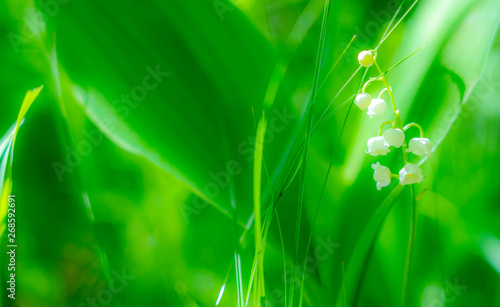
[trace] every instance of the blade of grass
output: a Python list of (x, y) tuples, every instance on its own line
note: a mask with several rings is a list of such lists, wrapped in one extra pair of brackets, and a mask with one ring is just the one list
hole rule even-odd
[(345, 274), (344, 261), (342, 261), (342, 279), (344, 294), (344, 305), (345, 307), (349, 306), (347, 304), (347, 296), (345, 282)]
[(39, 87), (32, 90), (27, 91), (21, 106), (17, 119), (16, 126), (13, 139), (13, 147), (14, 147), (16, 139), (17, 134), (20, 126), (27, 112), (31, 106), (34, 101), (38, 96), (42, 90), (44, 86), (43, 85)]
[[(295, 240), (294, 259), (292, 267), (292, 273), (297, 263), (299, 244), (299, 237), (301, 225), (301, 219), (304, 196), (306, 168), (312, 123), (314, 115), (316, 96), (321, 69), (326, 33), (326, 29), (329, 13), (330, 1), (326, 0), (325, 5), (321, 29), (320, 37), (318, 45), (314, 78), (313, 79), (313, 91), (308, 106), (309, 117), (308, 119), (306, 135), (306, 143), (303, 157), (302, 180), (299, 190), (299, 201), (297, 211), (296, 223)], [(293, 307), (294, 281), (292, 277), (290, 289), (290, 298), (289, 302)]]
[[(354, 78), (360, 70), (361, 70), (362, 66), (359, 66), (350, 77), (347, 81), (342, 87), (336, 95), (325, 109), (325, 110), (320, 117), (318, 121), (321, 121), (327, 111), (333, 104), (337, 99), (339, 96), (347, 86)], [(349, 99), (351, 99), (350, 97)]]
[[(230, 196), (230, 201), (232, 213), (233, 235), (234, 261), (235, 275), (236, 281), (237, 299), (238, 307), (244, 307), (244, 300), (242, 276), (241, 255), (241, 247), (239, 239), (239, 224), (237, 208), (234, 190), (234, 179), (232, 175), (229, 180)], [(231, 159), (229, 147), (228, 142), (224, 141), (224, 149), (225, 159), (230, 162)], [(224, 140), (227, 140), (227, 136), (226, 133), (227, 129), (223, 126), (219, 126), (220, 132)], [(223, 122), (222, 120), (217, 122)], [(219, 301), (222, 296), (220, 296)]]
[[(318, 4), (315, 2), (309, 2), (300, 15), (290, 33), (287, 40), (287, 46), (285, 54), (276, 64), (267, 88), (263, 104), (265, 109), (267, 109), (273, 104), (276, 94), (290, 64), (293, 55), (298, 47), (314, 24), (319, 14)], [(247, 226), (253, 224), (254, 215), (252, 215), (247, 223)], [(280, 172), (278, 182), (281, 182), (283, 172)], [(242, 237), (243, 238), (250, 227), (247, 227)], [(279, 193), (278, 198), (283, 194)], [(254, 126), (256, 125), (254, 116)]]
[[(269, 229), (275, 212), (276, 206), (280, 196), (275, 197), (275, 193), (272, 186), (271, 181), (265, 160), (264, 156), (262, 154), (262, 165), (263, 165), (266, 178), (271, 196), (272, 201), (272, 205), (266, 209), (266, 217), (264, 221), (264, 233), (261, 245), (260, 260), (263, 264), (264, 260), (265, 250)], [(252, 107), (252, 111), (254, 122), (254, 126), (256, 135), (259, 135), (259, 130), (255, 121), (255, 115)], [(254, 258), (254, 264), (258, 262), (259, 260), (256, 255)], [(281, 237), (282, 245), (283, 254), (284, 252), (284, 245)], [(248, 303), (248, 294), (247, 296), (247, 305)], [(281, 228), (279, 228), (279, 229), (281, 233)], [(254, 268), (251, 269), (254, 271)], [(285, 302), (286, 305), (286, 299)]]
[(262, 258), (264, 258), (267, 240), (269, 231), (272, 221), (273, 217), (276, 216), (277, 223), (279, 234), (282, 253), (283, 258), (284, 272), (284, 280), (285, 288), (284, 296), (285, 302), (285, 307), (287, 306), (287, 299), (286, 301), (287, 296), (286, 283), (287, 285), (286, 278), (286, 261), (285, 250), (282, 232), (278, 214), (277, 209), (277, 205), (280, 198), (281, 194), (275, 197), (275, 193), (273, 190), (270, 179), (268, 171), (266, 165), (264, 157), (263, 159), (263, 163), (266, 176), (269, 186), (272, 197), (274, 201), (272, 205), (267, 210), (266, 218), (264, 224), (265, 224), (264, 228), (265, 228), (263, 241), (262, 244)]
[(253, 282), (255, 278), (255, 276), (257, 265), (258, 258), (255, 255), (254, 260), (252, 266), (252, 268), (249, 283), (247, 293), (245, 306), (248, 306), (249, 299), (253, 285)]
[(234, 263), (232, 261), (231, 263), (227, 273), (223, 283), (221, 287), (216, 301), (215, 306), (217, 306), (219, 305), (225, 291), (226, 286), (231, 272), (233, 268)]
[(311, 28), (314, 24), (319, 14), (318, 4), (315, 2), (309, 2), (298, 18), (291, 31), (287, 39), (287, 47), (284, 56), (280, 59), (278, 61), (275, 66), (264, 97), (263, 107), (268, 110), (272, 105), (282, 81), (287, 71), (294, 54), (297, 48), (304, 39)]
[(406, 1), (407, 0), (403, 0), (400, 4), (398, 8), (391, 19), (388, 26), (387, 26), (385, 31), (383, 35), (382, 34), (382, 38), (379, 43), (374, 50), (377, 51), (381, 45), (388, 34), (389, 31), (395, 19), (399, 13), (402, 8), (402, 7)]
[(316, 94), (317, 97), (317, 95), (322, 88), (337, 65), (343, 57), (350, 47), (354, 41), (356, 37), (356, 35), (353, 35), (353, 36), (348, 44), (329, 71), (320, 85)]
[[(274, 68), (272, 76), (267, 87), (263, 105), (265, 109), (268, 109), (273, 103), (280, 85), (285, 75), (292, 58), (292, 56), (300, 43), (313, 25), (316, 18), (310, 18), (308, 26), (304, 26), (303, 20), (302, 16), (316, 16), (316, 4), (310, 2), (299, 17), (288, 37), (287, 41), (288, 43), (288, 49), (283, 59), (278, 60)], [(239, 241), (242, 241), (253, 223), (254, 218), (254, 214), (252, 214), (247, 222), (247, 226)], [(267, 170), (264, 159), (263, 161), (265, 169)], [(254, 126), (256, 126), (255, 117), (254, 118)], [(270, 183), (269, 176), (267, 173), (268, 180)], [(278, 198), (282, 195), (280, 194)], [(274, 196), (272, 196), (273, 200)]]
[(262, 248), (262, 239), (261, 206), (261, 188), (262, 170), (263, 148), (265, 133), (267, 124), (265, 118), (265, 112), (259, 122), (257, 129), (257, 135), (255, 143), (253, 177), (253, 193), (254, 203), (255, 225), (254, 229), (255, 235), (255, 250), (257, 261), (258, 270), (257, 277), (258, 284), (257, 285), (257, 306), (260, 306), (260, 298), (265, 296), (264, 271)]
[[(284, 190), (286, 190), (291, 182), (290, 177), (292, 170), (291, 170), (289, 171), (282, 171), (279, 176), (278, 181), (278, 186), (282, 186), (279, 196), (280, 198)], [(354, 40), (356, 37), (356, 35), (354, 35), (348, 45), (343, 51), (333, 66), (325, 77), (318, 89), (318, 91), (321, 89), (326, 82), (328, 77), (333, 71), (333, 70), (339, 62), (343, 57), (352, 44)], [(284, 173), (288, 173), (287, 178), (284, 185), (283, 183), (282, 185), (283, 174), (286, 174)], [(301, 162), (300, 162), (292, 178), (294, 178), (300, 169)], [(300, 156), (302, 152), (302, 148), (298, 153), (298, 156)], [(337, 95), (344, 89), (342, 88), (338, 94)], [(288, 159), (288, 154), (287, 156), (285, 160)], [(292, 169), (293, 169), (294, 164), (292, 164)], [(317, 92), (316, 95), (314, 96), (317, 96)], [(295, 159), (292, 160), (295, 161)]]
[(283, 262), (284, 276), (284, 296), (285, 302), (284, 300), (285, 307), (287, 306), (287, 289), (286, 264), (285, 250), (282, 232), (281, 225), (278, 212), (277, 211), (275, 215), (276, 217), (279, 234), (282, 251)]
[[(352, 109), (354, 102), (353, 98), (346, 115), (340, 132), (333, 151), (330, 157), (329, 167), (325, 176), (319, 198), (316, 208), (308, 239), (306, 250), (306, 257), (308, 255), (312, 239), (314, 229), (317, 219), (323, 195), (327, 185), (332, 166), (336, 151), (340, 142), (350, 113)], [(302, 307), (303, 302), (304, 282), (302, 282), (300, 292), (299, 306)], [(367, 68), (364, 73), (359, 83), (357, 91), (361, 88), (363, 84), (369, 69)], [(304, 281), (305, 275), (305, 265), (302, 274), (302, 281)]]
[(238, 299), (237, 297), (238, 305), (239, 306), (243, 307), (244, 306), (243, 301), (244, 303), (243, 294), (242, 275), (241, 262), (241, 258), (240, 253), (236, 252), (235, 253), (235, 267), (236, 275), (237, 291)]
[[(4, 180), (6, 175), (7, 166), (9, 158), (10, 148), (11, 148), (15, 130), (16, 128), (17, 122), (14, 123), (5, 134), (0, 141), (0, 182), (2, 189), (0, 189), (0, 194), (3, 189), (4, 184)], [(2, 227), (2, 229), (0, 229), (0, 233), (4, 232)], [(1, 227), (5, 226), (3, 223)], [(2, 209), (3, 211), (3, 206)]]
[(2, 221), (0, 225), (0, 234), (2, 234), (6, 227), (6, 222), (4, 219), (7, 214), (8, 208), (8, 201), (9, 195), (12, 191), (12, 175), (13, 159), (15, 143), (17, 138), (17, 134), (27, 112), (35, 100), (43, 89), (43, 86), (27, 91), (24, 97), (15, 123), (14, 130), (10, 129), (2, 139), (1, 145), (4, 150), (0, 168), (2, 179), (1, 184), (2, 184), (0, 192), (0, 220)]
[[(376, 49), (378, 49), (380, 46), (390, 35), (397, 27), (402, 21), (409, 13), (418, 2), (420, 0), (415, 0), (411, 6), (410, 7), (398, 21), (390, 31), (382, 39), (379, 43)], [(401, 5), (405, 2), (403, 0), (403, 2)], [(399, 13), (399, 8), (398, 11)]]
[(244, 307), (243, 290), (242, 278), (241, 257), (241, 249), (238, 238), (238, 232), (239, 232), (237, 212), (235, 200), (234, 195), (234, 189), (233, 180), (231, 177), (230, 181), (231, 201), (231, 206), (233, 209), (233, 215), (232, 213), (233, 221), (233, 234), (234, 256), (234, 263), (236, 278), (237, 295), (238, 307)]
[[(16, 129), (17, 125), (17, 121), (13, 123), (9, 129), (0, 140), (0, 157), (6, 150), (6, 149), (10, 144), (14, 136)], [(21, 126), (24, 121), (25, 120), (23, 120), (19, 126)]]
[[(291, 165), (291, 169), (286, 172), (281, 173), (288, 173), (285, 183), (281, 184), (282, 182), (282, 176), (280, 176), (279, 184), (277, 184), (282, 186), (281, 190), (280, 195), (286, 190), (292, 182), (295, 177), (298, 173), (302, 164), (302, 160), (298, 161), (299, 165), (295, 169), (293, 172), (293, 168), (299, 158), (302, 154), (303, 149), (305, 144), (301, 144), (298, 151), (294, 154), (294, 158), (292, 158), (293, 163)], [(336, 95), (337, 98), (344, 89), (346, 86), (352, 79), (357, 73), (361, 69), (359, 68), (348, 81), (342, 87)], [(335, 63), (338, 63), (345, 54), (350, 44), (349, 45), (340, 56)], [(312, 130), (311, 134), (315, 134), (314, 133), (317, 127), (317, 124), (313, 130)], [(333, 100), (330, 104), (330, 107), (333, 102)], [(336, 98), (334, 98), (334, 102), (335, 100)], [(328, 106), (326, 110), (329, 108)], [(292, 177), (289, 176), (292, 175)]]

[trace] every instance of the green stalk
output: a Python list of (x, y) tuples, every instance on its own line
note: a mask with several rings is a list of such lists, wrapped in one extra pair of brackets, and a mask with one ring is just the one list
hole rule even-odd
[(257, 306), (260, 306), (260, 298), (265, 296), (264, 269), (262, 247), (262, 233), (261, 210), (261, 187), (262, 171), (263, 149), (263, 145), (266, 127), (267, 125), (264, 115), (259, 122), (257, 130), (257, 136), (255, 144), (253, 178), (253, 194), (254, 202), (255, 224), (255, 249), (258, 269), (257, 280)]
[(397, 109), (394, 98), (392, 89), (391, 88), (388, 83), (386, 78), (379, 66), (376, 60), (375, 59), (374, 63), (377, 69), (381, 75), (381, 79), (388, 92), (390, 96), (391, 101), (394, 113), (396, 116)]
[(411, 197), (410, 229), (409, 236), (408, 244), (407, 248), (405, 266), (403, 280), (402, 298), (401, 305), (403, 307), (405, 306), (406, 298), (407, 294), (409, 274), (414, 246), (415, 237), (416, 229), (416, 202), (414, 196), (414, 189), (413, 185), (410, 185)]
[[(403, 285), (401, 302), (401, 306), (404, 307), (406, 299), (408, 283), (409, 273), (411, 264), (411, 260), (413, 252), (416, 228), (416, 203), (414, 195), (414, 186), (410, 184), (411, 198), (410, 228), (405, 264), (403, 280)], [(381, 78), (389, 93), (394, 111), (395, 116), (393, 125), (397, 127), (405, 130), (414, 125), (418, 126), (422, 136), (423, 134), (421, 127), (415, 124), (410, 124), (403, 128), (404, 124), (399, 116), (399, 111), (396, 106), (392, 90), (389, 85), (384, 74)], [(408, 162), (408, 155), (406, 151), (406, 142), (401, 146), (402, 150), (405, 166)], [(376, 60), (374, 63), (378, 70), (381, 75), (382, 72)]]
[(343, 284), (344, 300), (344, 305), (345, 307), (349, 306), (347, 304), (347, 294), (345, 282), (345, 272), (344, 263), (342, 260), (342, 280)]

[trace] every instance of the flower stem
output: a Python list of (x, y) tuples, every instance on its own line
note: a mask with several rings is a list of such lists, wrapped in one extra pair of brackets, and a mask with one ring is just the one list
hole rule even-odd
[(420, 138), (424, 138), (424, 132), (422, 128), (419, 124), (415, 123), (411, 123), (404, 126), (403, 130), (405, 131), (412, 127), (417, 127), (419, 129), (420, 133)]
[[(401, 119), (399, 117), (399, 111), (396, 106), (392, 89), (387, 81), (384, 74), (380, 68), (380, 67), (375, 59), (374, 63), (381, 76), (382, 77), (380, 77), (386, 88), (385, 90), (387, 90), (390, 96), (391, 101), (395, 116), (393, 123), (393, 126), (396, 126), (397, 128), (401, 128), (397, 126), (403, 126)], [(402, 147), (403, 157), (405, 164), (408, 163), (408, 156), (406, 150), (406, 144), (403, 144)], [(379, 129), (379, 136), (381, 132)]]
[(406, 143), (403, 143), (402, 146), (403, 157), (405, 165), (409, 162), (408, 159), (407, 148)]
[[(413, 251), (416, 228), (416, 202), (414, 196), (414, 189), (413, 185), (410, 185), (411, 197), (410, 229), (404, 272), (403, 280), (402, 299), (401, 306), (404, 307), (405, 306), (408, 283), (408, 279), (412, 255)], [(380, 96), (386, 89), (389, 93), (395, 117), (394, 116), (393, 126), (400, 128), (406, 129), (412, 126), (416, 126), (420, 129), (421, 137), (423, 137), (423, 132), (422, 128), (418, 125), (414, 123), (405, 126), (399, 116), (399, 111), (396, 106), (392, 89), (387, 81), (384, 74), (380, 68), (375, 58), (374, 63), (378, 71), (381, 75), (380, 79), (384, 84), (386, 88), (381, 92)], [(406, 143), (403, 143), (402, 148), (403, 157), (405, 165), (408, 163), (408, 155), (406, 151), (407, 148)], [(379, 131), (379, 135), (381, 134), (382, 128), (387, 122), (382, 125)], [(391, 174), (392, 177), (396, 177), (394, 176)]]
[(381, 124), (381, 126), (379, 130), (378, 136), (381, 136), (382, 135), (383, 127), (388, 124), (392, 124), (393, 122), (393, 120), (389, 120), (391, 121), (387, 121)]
[(386, 88), (385, 88), (379, 93), (378, 98), (379, 99), (381, 99), (382, 95), (387, 91), (389, 90)]
[(403, 280), (402, 299), (401, 306), (404, 307), (405, 305), (408, 286), (408, 280), (410, 268), (414, 245), (416, 229), (416, 202), (414, 196), (414, 189), (413, 185), (410, 185), (411, 197), (411, 209), (410, 228), (408, 244), (406, 256), (405, 266)]
[(376, 60), (376, 58), (374, 62), (374, 63), (377, 68), (377, 69), (381, 75), (381, 79), (385, 86), (390, 96), (391, 101), (394, 112), (396, 115), (396, 110), (397, 110), (392, 90), (387, 81)]

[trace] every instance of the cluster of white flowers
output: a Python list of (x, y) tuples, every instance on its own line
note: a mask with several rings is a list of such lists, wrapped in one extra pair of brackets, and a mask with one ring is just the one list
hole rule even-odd
[[(391, 147), (399, 148), (404, 145), (405, 135), (404, 130), (396, 128), (389, 128), (382, 136), (372, 137), (367, 141), (368, 148), (367, 153), (373, 156), (381, 155), (385, 155), (389, 152)], [(420, 183), (423, 179), (422, 169), (419, 166), (406, 161), (406, 165), (399, 171), (399, 177), (400, 184), (404, 185), (416, 183)], [(409, 148), (405, 150), (419, 156), (425, 155), (430, 157), (432, 146), (429, 139), (425, 138), (412, 138), (409, 143)], [(392, 177), (398, 177), (395, 175), (393, 176), (388, 167), (380, 165), (378, 161), (377, 163), (372, 165), (374, 172), (373, 178), (377, 183), (377, 189), (379, 190), (383, 187), (388, 186)]]
[[(419, 183), (423, 180), (423, 175), (422, 170), (418, 165), (411, 163), (407, 160), (407, 153), (413, 153), (414, 155), (431, 157), (432, 147), (429, 139), (423, 137), (423, 130), (418, 124), (414, 123), (409, 124), (403, 127), (403, 123), (399, 117), (399, 110), (396, 110), (394, 101), (392, 95), (392, 90), (388, 85), (383, 75), (380, 79), (370, 79), (365, 85), (361, 93), (357, 94), (354, 101), (357, 106), (362, 110), (368, 109), (367, 113), (370, 118), (382, 118), (387, 110), (387, 105), (384, 99), (380, 98), (385, 91), (389, 91), (394, 111), (394, 120), (383, 123), (379, 131), (379, 135), (369, 139), (367, 143), (368, 150), (366, 152), (372, 156), (385, 155), (390, 152), (390, 147), (399, 148), (403, 147), (403, 152), (405, 163), (404, 167), (399, 171), (399, 175), (391, 173), (389, 168), (378, 163), (372, 165), (374, 172), (373, 178), (376, 182), (376, 186), (378, 190), (390, 184), (392, 177), (399, 178), (400, 185), (405, 185)], [(359, 64), (364, 67), (370, 67), (376, 63), (376, 55), (374, 51), (370, 50), (361, 52), (358, 57)], [(371, 95), (365, 92), (367, 85), (374, 81), (383, 81), (386, 86), (380, 93), (377, 99), (373, 99)], [(405, 131), (411, 127), (417, 127), (420, 131), (420, 137), (411, 139), (407, 145), (405, 142)], [(383, 128), (388, 124), (392, 124), (392, 128), (388, 129), (382, 134)], [(376, 65), (380, 72), (380, 68)]]

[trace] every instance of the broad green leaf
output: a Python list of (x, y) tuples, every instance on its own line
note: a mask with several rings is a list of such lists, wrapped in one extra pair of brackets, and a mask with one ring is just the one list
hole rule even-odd
[[(200, 195), (227, 208), (229, 197), (227, 174), (231, 167), (240, 170), (235, 185), (235, 194), (238, 202), (251, 196), (251, 157), (254, 133), (252, 127), (252, 107), (260, 110), (274, 55), (265, 41), (237, 9), (228, 13), (222, 22), (210, 1), (200, 2), (194, 11), (189, 3), (155, 1), (138, 4), (100, 4), (100, 13), (90, 20), (83, 16), (93, 15), (94, 8), (80, 2), (70, 2), (55, 18), (57, 39), (58, 59), (62, 67), (75, 84), (74, 91), (88, 116), (114, 142), (130, 152), (144, 156), (192, 187)], [(150, 20), (166, 20), (167, 22), (155, 27)], [(103, 27), (114, 31), (102, 31)]]

